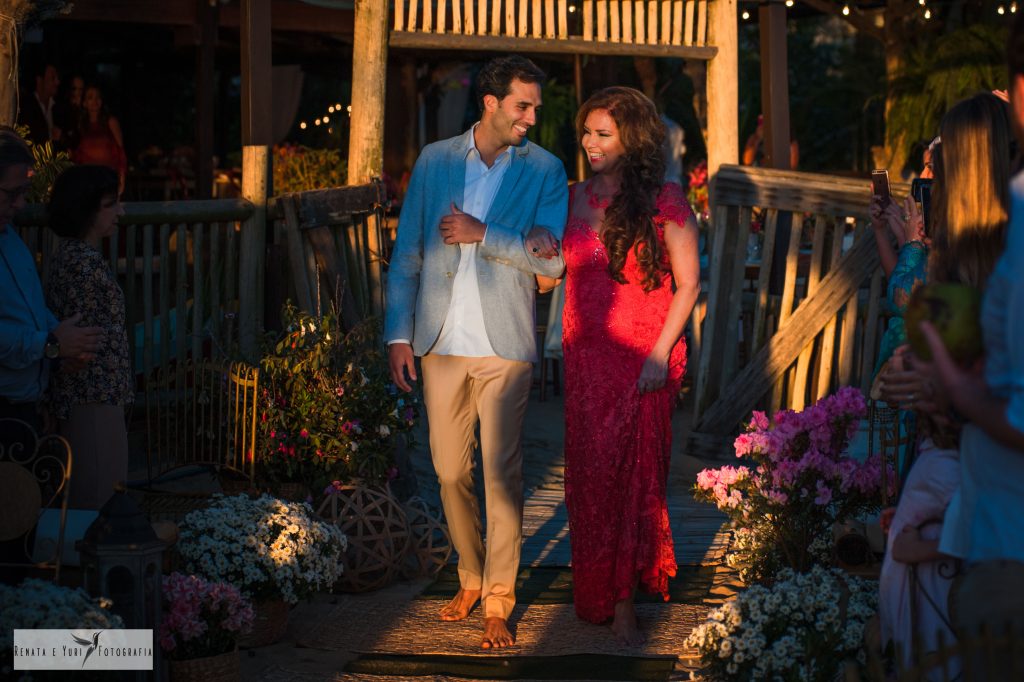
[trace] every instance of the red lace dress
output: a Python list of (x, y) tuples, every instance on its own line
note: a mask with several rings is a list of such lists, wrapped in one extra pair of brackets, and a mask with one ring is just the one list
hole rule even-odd
[[(565, 487), (570, 526), (575, 609), (580, 618), (598, 624), (612, 618), (615, 602), (628, 598), (636, 587), (667, 598), (668, 580), (677, 570), (667, 512), (666, 491), (671, 445), (671, 413), (685, 369), (686, 345), (681, 339), (671, 353), (667, 385), (658, 391), (641, 395), (636, 388), (641, 369), (663, 328), (673, 293), (667, 255), (662, 285), (648, 293), (643, 290), (639, 268), (631, 249), (623, 270), (627, 283), (621, 285), (610, 278), (606, 248), (588, 223), (571, 213), (562, 243), (567, 268), (563, 328), (565, 375)], [(658, 196), (655, 222), (661, 242), (666, 220), (682, 225), (691, 212), (679, 185), (667, 182)]]

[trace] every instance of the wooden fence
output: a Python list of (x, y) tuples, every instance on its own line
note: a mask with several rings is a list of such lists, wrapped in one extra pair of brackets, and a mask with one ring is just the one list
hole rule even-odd
[[(234, 469), (251, 478), (258, 375), (254, 367), (227, 361), (241, 357), (238, 333), (249, 321), (263, 319), (264, 288), (271, 320), (287, 297), (312, 311), (320, 309), (320, 279), (337, 292), (344, 292), (348, 321), (382, 311), (379, 214), (368, 212), (375, 200), (380, 203), (377, 186), (369, 186), (283, 196), (270, 201), (266, 216), (273, 226), (270, 244), (248, 240), (254, 248), (246, 249), (243, 234), (254, 211), (253, 204), (240, 199), (127, 203), (116, 232), (101, 247), (125, 295), (127, 332), (139, 399), (136, 406), (145, 414), (151, 479), (174, 466), (194, 462), (211, 462)], [(57, 237), (45, 227), (48, 219), (43, 206), (30, 205), (16, 217), (16, 228), (39, 264), (41, 278), (46, 281)], [(337, 253), (333, 269), (325, 270), (309, 245), (314, 236), (326, 254)], [(263, 251), (294, 254), (272, 260), (263, 269)], [(253, 282), (258, 292), (243, 296), (244, 282)], [(332, 292), (324, 292), (323, 301), (335, 298)], [(335, 201), (310, 201), (324, 195)], [(310, 224), (295, 222), (299, 214)], [(308, 237), (295, 239), (301, 229)]]
[[(874, 238), (868, 225), (869, 181), (833, 176), (724, 165), (715, 178), (713, 227), (709, 255), (711, 270), (703, 323), (695, 325), (700, 358), (696, 361), (694, 426), (689, 448), (692, 453), (719, 456), (729, 451), (729, 443), (753, 409), (800, 408), (846, 384), (868, 390), (885, 321), (881, 305), (885, 293)], [(791, 219), (793, 236), (785, 254), (785, 273), (774, 294), (770, 289), (776, 238), (781, 224)], [(750, 257), (751, 234), (760, 244), (760, 259)], [(894, 192), (906, 192), (907, 188), (896, 186)]]
[[(242, 199), (127, 203), (117, 232), (105, 241), (103, 249), (125, 295), (129, 347), (133, 349), (132, 363), (137, 376), (150, 377), (154, 370), (176, 359), (210, 357), (215, 345), (226, 351), (236, 342), (236, 318), (239, 313), (239, 272), (247, 267), (248, 257), (239, 249), (242, 224), (252, 213), (252, 205)], [(27, 245), (39, 257), (42, 279), (47, 277), (50, 257), (57, 240), (51, 231), (41, 229), (47, 224), (43, 206), (32, 205), (18, 216), (16, 222)]]
[(579, 4), (565, 0), (407, 0), (394, 0), (394, 29), (391, 35), (391, 44), (396, 47), (497, 49), (604, 54), (667, 56), (683, 49), (690, 58), (711, 59), (718, 50), (708, 45), (708, 0), (584, 0)]

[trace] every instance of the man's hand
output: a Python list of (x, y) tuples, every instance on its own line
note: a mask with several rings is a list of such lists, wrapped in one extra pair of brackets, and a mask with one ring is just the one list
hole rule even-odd
[(417, 378), (413, 353), (411, 345), (406, 343), (391, 343), (389, 347), (389, 364), (391, 377), (396, 386), (406, 392), (412, 392), (412, 387), (408, 381), (416, 382)]
[(91, 359), (99, 348), (103, 339), (103, 330), (99, 327), (81, 327), (77, 326), (81, 319), (81, 312), (74, 315), (62, 321), (52, 331), (57, 338), (60, 347), (59, 358), (70, 358)]
[(533, 256), (546, 259), (550, 259), (558, 256), (558, 241), (550, 231), (544, 227), (536, 226), (529, 233), (525, 239), (525, 245), (528, 252)]
[(472, 216), (461, 211), (453, 202), (451, 208), (451, 213), (441, 219), (439, 227), (444, 243), (450, 245), (463, 243), (468, 244), (477, 243), (483, 241), (486, 230), (486, 225)]

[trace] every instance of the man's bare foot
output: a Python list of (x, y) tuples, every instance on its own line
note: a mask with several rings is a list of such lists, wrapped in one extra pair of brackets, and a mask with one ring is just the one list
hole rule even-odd
[(440, 610), (440, 619), (443, 621), (459, 621), (465, 619), (470, 613), (478, 602), (481, 594), (481, 590), (475, 590), (461, 589), (452, 600)]
[(484, 632), (482, 640), (481, 647), (485, 649), (496, 648), (504, 648), (514, 645), (515, 639), (509, 630), (505, 619), (494, 617), (484, 617)]
[(610, 627), (618, 642), (625, 646), (634, 647), (643, 645), (646, 641), (646, 637), (639, 627), (632, 598), (616, 602), (613, 621)]

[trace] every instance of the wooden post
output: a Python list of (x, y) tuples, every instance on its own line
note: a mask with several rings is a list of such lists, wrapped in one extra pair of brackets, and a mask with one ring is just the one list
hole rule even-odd
[(244, 145), (243, 153), (242, 197), (252, 203), (254, 208), (252, 215), (242, 223), (239, 263), (239, 338), (244, 358), (252, 362), (258, 350), (258, 339), (263, 329), (263, 279), (265, 262), (266, 234), (266, 211), (269, 181), (270, 151), (267, 145)]
[(708, 124), (708, 172), (712, 182), (720, 166), (726, 163), (737, 163), (739, 159), (738, 98), (738, 53), (737, 0), (713, 0), (709, 5), (708, 42), (718, 48), (718, 54), (708, 63), (707, 74)]
[[(790, 138), (786, 20), (786, 8), (782, 0), (772, 0), (759, 7), (761, 50), (761, 78), (762, 112), (764, 116), (764, 153), (763, 166), (783, 170), (790, 170)], [(794, 232), (792, 228), (792, 214), (787, 212), (780, 215), (776, 244), (776, 266), (773, 270), (770, 283), (771, 291), (777, 293), (785, 276), (782, 256), (788, 249), (788, 244)]]
[(196, 68), (196, 125), (197, 174), (196, 179), (196, 199), (207, 199), (212, 197), (213, 175), (215, 87), (215, 51), (217, 40), (218, 4), (211, 5), (207, 0), (196, 0), (197, 16), (199, 25)]
[(764, 115), (764, 158), (762, 166), (784, 170), (790, 170), (790, 156), (789, 103), (787, 61), (786, 8), (782, 0), (773, 0), (759, 7), (761, 51), (761, 89), (762, 111)]
[(239, 339), (243, 357), (254, 362), (258, 347), (258, 340), (263, 328), (263, 280), (266, 238), (266, 206), (269, 193), (272, 134), (271, 119), (272, 105), (271, 80), (271, 16), (269, 0), (243, 0), (241, 10), (241, 78), (243, 163), (242, 196), (254, 205), (254, 212), (242, 225), (239, 261)]
[(352, 104), (348, 164), (348, 185), (365, 184), (382, 173), (388, 34), (387, 27), (388, 3), (377, 0), (357, 0), (355, 7), (352, 90)]
[(273, 102), (271, 88), (271, 23), (270, 0), (243, 0), (241, 11), (241, 63), (242, 145), (272, 145), (272, 118)]
[[(18, 54), (20, 38), (19, 29), (14, 18), (9, 16), (0, 16), (0, 73), (4, 74), (0, 78), (0, 125), (9, 126), (14, 126), (17, 118), (18, 90)], [(35, 84), (31, 83), (29, 88), (34, 90)], [(11, 14), (10, 10), (5, 10), (4, 14)]]

